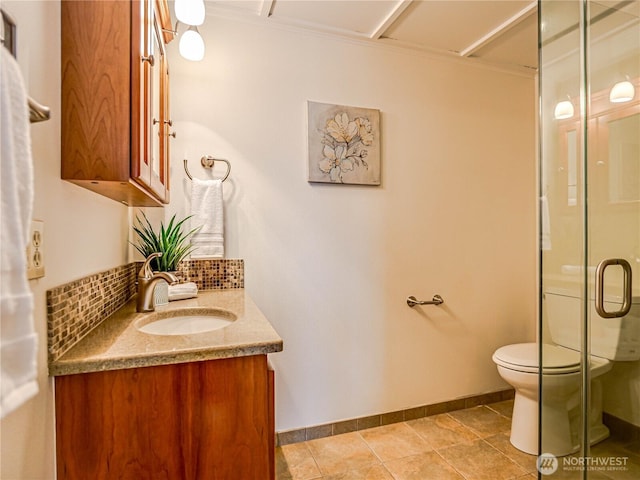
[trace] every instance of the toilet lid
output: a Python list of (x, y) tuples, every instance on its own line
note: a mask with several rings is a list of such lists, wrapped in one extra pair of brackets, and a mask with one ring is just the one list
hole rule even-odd
[[(501, 347), (495, 352), (493, 357), (495, 362), (506, 367), (527, 372), (537, 372), (539, 364), (538, 357), (538, 345), (535, 343), (520, 343)], [(580, 367), (580, 356), (579, 352), (553, 345), (543, 344), (544, 373), (569, 373), (573, 371), (578, 371)]]

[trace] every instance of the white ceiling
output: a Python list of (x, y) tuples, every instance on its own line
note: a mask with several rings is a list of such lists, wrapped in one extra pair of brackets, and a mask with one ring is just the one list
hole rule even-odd
[[(518, 72), (533, 75), (538, 69), (537, 0), (206, 0), (207, 15), (229, 16), (359, 40), (376, 44), (410, 49), (483, 63)], [(640, 15), (640, 0), (598, 0), (590, 2), (592, 17), (598, 20), (592, 29), (592, 39), (629, 22), (637, 23)], [(574, 22), (575, 12), (568, 13), (564, 10), (576, 8), (577, 1), (550, 1), (543, 3), (548, 24), (543, 26), (545, 38), (571, 30), (563, 20), (568, 19)], [(607, 12), (618, 11), (617, 15), (607, 17)], [(597, 18), (604, 11), (604, 18)]]
[(466, 58), (522, 72), (535, 73), (537, 66), (537, 20), (535, 0), (206, 0), (208, 15), (231, 15), (259, 19), (265, 22), (387, 45), (455, 57)]

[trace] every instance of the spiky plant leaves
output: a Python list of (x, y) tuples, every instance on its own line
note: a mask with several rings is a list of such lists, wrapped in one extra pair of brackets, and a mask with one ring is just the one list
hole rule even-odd
[(189, 237), (195, 233), (200, 227), (195, 228), (187, 232), (182, 232), (182, 226), (191, 216), (185, 218), (176, 222), (176, 215), (174, 214), (166, 226), (162, 221), (158, 232), (154, 231), (153, 227), (150, 222), (145, 213), (141, 211), (142, 219), (136, 214), (136, 223), (134, 223), (133, 228), (138, 237), (138, 244), (131, 242), (134, 247), (146, 258), (152, 253), (157, 252), (161, 252), (162, 256), (153, 260), (151, 264), (152, 269), (158, 271), (175, 271), (179, 262), (192, 252), (196, 248), (189, 244)]

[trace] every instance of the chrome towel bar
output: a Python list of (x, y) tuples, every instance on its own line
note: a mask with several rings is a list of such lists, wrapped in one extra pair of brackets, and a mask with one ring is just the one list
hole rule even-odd
[[(221, 180), (224, 182), (229, 176), (231, 169), (230, 162), (224, 159), (216, 159), (211, 156), (206, 155), (201, 158), (201, 164), (203, 168), (207, 168), (212, 169), (216, 161), (223, 162), (227, 164), (227, 171), (225, 175)], [(184, 159), (183, 161), (185, 172), (187, 176), (190, 180), (194, 180), (188, 169), (188, 160)]]
[(437, 306), (445, 302), (440, 295), (436, 294), (433, 297), (431, 301), (425, 301), (417, 300), (415, 296), (409, 296), (407, 299), (407, 304), (409, 307), (413, 307), (417, 305), (435, 305)]
[(30, 97), (28, 99), (28, 104), (30, 116), (30, 122), (33, 123), (49, 120), (51, 115), (50, 112), (50, 108), (46, 106), (40, 104)]
[[(11, 54), (15, 59), (17, 48), (16, 49), (17, 29), (15, 21), (7, 12), (0, 8), (0, 12), (2, 19), (2, 28), (0, 31), (0, 41), (2, 44)], [(28, 97), (27, 100), (30, 117), (30, 123), (34, 123), (49, 120), (51, 115), (49, 107), (40, 104), (30, 97)]]

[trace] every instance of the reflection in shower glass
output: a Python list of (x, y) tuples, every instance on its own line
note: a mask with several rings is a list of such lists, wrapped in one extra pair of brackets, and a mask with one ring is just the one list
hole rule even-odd
[(574, 207), (577, 203), (577, 178), (578, 160), (577, 143), (578, 139), (576, 130), (572, 130), (567, 133), (567, 150), (568, 186), (567, 196), (568, 200), (567, 204)]
[(625, 202), (640, 201), (640, 183), (638, 179), (640, 175), (640, 113), (609, 122), (609, 198), (611, 202)]
[[(558, 459), (553, 474), (547, 471), (542, 478), (582, 480), (640, 478), (640, 264), (640, 1), (541, 0), (538, 4), (540, 25), (540, 196), (546, 196), (549, 214), (551, 248), (540, 250), (540, 351), (543, 368), (540, 374), (540, 453), (551, 453)], [(623, 298), (623, 276), (619, 266), (595, 269), (606, 260), (624, 260), (632, 267), (631, 298)], [(635, 86), (635, 98), (619, 103), (609, 101), (612, 87), (625, 79)], [(594, 306), (596, 297), (606, 306), (604, 313), (619, 310), (624, 300), (631, 303), (631, 312), (618, 318), (604, 318)], [(554, 118), (554, 107), (569, 96), (576, 108), (573, 117)], [(575, 358), (551, 358), (549, 344), (573, 353)], [(596, 277), (600, 272), (599, 281), (604, 288), (596, 290)]]

